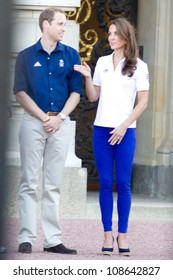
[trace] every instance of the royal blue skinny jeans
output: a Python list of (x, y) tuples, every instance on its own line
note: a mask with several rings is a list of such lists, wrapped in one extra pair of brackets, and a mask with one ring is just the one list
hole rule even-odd
[(94, 155), (97, 169), (99, 177), (99, 201), (100, 205), (101, 215), (103, 226), (105, 232), (112, 231), (113, 200), (113, 194), (114, 176), (115, 178), (116, 187), (117, 195), (117, 203), (118, 225), (118, 233), (126, 233), (128, 229), (128, 223), (131, 206), (131, 176), (134, 156), (135, 152), (136, 144), (136, 128), (128, 128), (120, 144), (110, 145), (108, 140), (111, 136), (110, 132), (113, 128), (102, 127), (98, 126), (94, 126), (93, 135), (93, 143)]

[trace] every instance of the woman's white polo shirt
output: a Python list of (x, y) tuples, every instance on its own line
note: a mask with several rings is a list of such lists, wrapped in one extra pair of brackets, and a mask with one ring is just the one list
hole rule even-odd
[[(137, 92), (149, 89), (149, 77), (147, 64), (138, 58), (136, 66), (137, 68), (131, 78), (126, 75), (122, 75), (122, 69), (125, 59), (122, 59), (114, 71), (113, 64), (113, 53), (111, 55), (100, 57), (96, 65), (93, 78), (93, 84), (100, 87), (100, 94), (98, 106), (95, 120), (94, 125), (114, 128), (120, 125), (128, 118), (132, 111), (133, 111)], [(136, 127), (136, 121), (129, 126), (130, 127)]]

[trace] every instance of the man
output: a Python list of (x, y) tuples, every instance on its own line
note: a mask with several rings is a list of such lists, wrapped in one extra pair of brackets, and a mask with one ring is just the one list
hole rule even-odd
[(33, 245), (36, 239), (36, 230), (37, 210), (39, 171), (42, 162), (43, 164), (43, 183), (42, 206), (42, 224), (45, 237), (43, 247), (44, 251), (66, 254), (77, 254), (76, 250), (66, 248), (61, 241), (61, 230), (58, 213), (60, 190), (60, 185), (68, 148), (70, 128), (70, 120), (69, 115), (75, 108), (79, 102), (82, 91), (82, 77), (73, 68), (74, 64), (80, 63), (80, 58), (78, 52), (74, 49), (61, 43), (66, 27), (66, 16), (62, 10), (54, 8), (48, 8), (41, 13), (39, 19), (39, 23), (42, 33), (41, 39), (34, 45), (20, 52), (16, 61), (15, 73), (14, 92), (17, 100), (24, 109), (24, 115), (19, 134), (21, 161), (21, 177), (19, 197), (19, 204), (21, 224), (18, 240), (19, 244), (18, 252), (23, 253), (31, 253)]

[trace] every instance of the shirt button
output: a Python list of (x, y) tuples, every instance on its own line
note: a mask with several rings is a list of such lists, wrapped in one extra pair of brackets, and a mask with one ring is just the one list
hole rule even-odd
[(50, 58), (51, 57), (47, 57), (48, 61)]
[(54, 105), (53, 101), (52, 103), (51, 101), (51, 105)]
[(50, 75), (53, 73), (49, 72), (49, 76)]
[(51, 92), (53, 89), (54, 88), (50, 88)]

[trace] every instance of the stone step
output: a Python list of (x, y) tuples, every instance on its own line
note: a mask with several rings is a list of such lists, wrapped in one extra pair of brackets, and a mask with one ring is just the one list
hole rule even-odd
[[(134, 194), (132, 197), (132, 205), (131, 210), (130, 219), (161, 220), (168, 220), (173, 221), (173, 203), (172, 199), (156, 198), (149, 197), (145, 195), (138, 194)], [(100, 218), (100, 212), (98, 194), (97, 192), (89, 192), (87, 193), (86, 214), (86, 218), (89, 219), (90, 218), (95, 219)], [(115, 220), (117, 218), (116, 207), (116, 199), (117, 197), (115, 193), (114, 196), (114, 202), (115, 200), (114, 209), (114, 216)]]
[[(60, 217), (70, 219), (100, 219), (100, 210), (99, 205), (98, 192), (86, 190), (87, 178), (87, 170), (83, 168), (76, 168), (71, 167), (65, 168), (62, 185), (60, 200)], [(132, 195), (132, 205), (130, 218), (133, 219), (163, 220), (173, 220), (173, 203), (172, 199), (157, 198), (153, 198), (148, 196), (137, 194)], [(19, 213), (18, 208), (18, 197), (20, 172), (20, 168), (17, 166), (12, 166), (7, 168), (7, 186), (6, 186), (8, 190), (6, 210), (8, 217), (18, 217)], [(39, 190), (40, 194), (39, 203), (39, 210), (38, 215), (41, 216), (41, 191), (42, 187), (41, 184), (42, 180), (40, 180), (40, 186)], [(117, 217), (116, 208), (116, 193), (114, 193), (114, 199), (115, 203), (114, 208), (114, 219), (118, 218)]]

